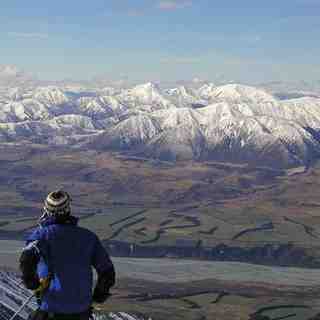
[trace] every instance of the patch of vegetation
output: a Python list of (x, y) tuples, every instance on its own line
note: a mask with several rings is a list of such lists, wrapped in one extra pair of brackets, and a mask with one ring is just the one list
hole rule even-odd
[(131, 219), (134, 218), (139, 217), (137, 216), (144, 215), (147, 211), (148, 210), (144, 210), (140, 211), (129, 216), (123, 218), (112, 223), (110, 223), (110, 227), (114, 227), (116, 225), (121, 224), (121, 223)]
[(240, 232), (233, 237), (232, 240), (236, 240), (238, 239), (244, 235), (250, 233), (258, 232), (260, 231), (273, 230), (274, 228), (273, 223), (266, 223), (259, 227), (247, 229)]
[(142, 218), (141, 218), (126, 224), (122, 226), (113, 232), (111, 236), (107, 239), (110, 240), (116, 238), (121, 232), (131, 227), (141, 223), (145, 221), (147, 219), (144, 217)]
[(218, 227), (213, 227), (211, 228), (207, 231), (202, 231), (204, 230), (199, 231), (199, 234), (206, 235), (213, 235), (218, 229)]

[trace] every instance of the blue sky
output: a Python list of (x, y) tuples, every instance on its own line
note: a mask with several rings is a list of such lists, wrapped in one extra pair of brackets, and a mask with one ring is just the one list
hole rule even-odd
[(133, 80), (171, 80), (199, 78), (211, 80), (220, 79), (249, 82), (259, 82), (275, 80), (320, 80), (320, 0), (221, 0), (99, 0), (83, 1), (69, 0), (41, 1), (1, 0), (0, 17), (0, 33), (1, 37), (0, 64), (13, 64), (47, 79), (59, 79), (66, 78), (87, 79), (100, 75), (113, 79), (127, 77)]

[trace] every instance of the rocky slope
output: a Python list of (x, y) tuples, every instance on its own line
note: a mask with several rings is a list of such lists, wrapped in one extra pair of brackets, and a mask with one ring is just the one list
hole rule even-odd
[(305, 97), (285, 100), (281, 100), (261, 89), (237, 84), (218, 86), (206, 84), (197, 89), (191, 89), (183, 86), (164, 90), (151, 83), (147, 83), (128, 89), (117, 90), (110, 88), (101, 88), (87, 90), (83, 88), (73, 89), (67, 86), (34, 86), (0, 87), (0, 143), (16, 142), (23, 143), (29, 142), (59, 146), (64, 145), (97, 149), (128, 151), (137, 155), (166, 160), (213, 160), (235, 162), (247, 162), (280, 167), (307, 166), (320, 156), (320, 99), (315, 97)]

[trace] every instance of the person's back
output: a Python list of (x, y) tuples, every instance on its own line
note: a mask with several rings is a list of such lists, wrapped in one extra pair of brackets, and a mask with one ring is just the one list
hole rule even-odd
[[(115, 274), (113, 265), (107, 253), (96, 235), (88, 230), (77, 226), (77, 218), (70, 216), (69, 197), (66, 193), (59, 191), (49, 195), (45, 204), (45, 213), (40, 222), (40, 227), (33, 232), (28, 238), (27, 245), (20, 259), (20, 264), (25, 285), (30, 289), (37, 289), (42, 279), (50, 279), (50, 286), (41, 292), (40, 307), (34, 318), (39, 319), (39, 313), (46, 316), (50, 315), (57, 319), (65, 315), (72, 316), (76, 319), (87, 319), (92, 302), (104, 302), (109, 294), (109, 288), (115, 284)], [(98, 276), (98, 282), (92, 298), (92, 266), (96, 269)]]

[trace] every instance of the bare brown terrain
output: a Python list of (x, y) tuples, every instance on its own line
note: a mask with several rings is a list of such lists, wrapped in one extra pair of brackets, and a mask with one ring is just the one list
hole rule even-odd
[(287, 171), (241, 165), (213, 163), (183, 162), (172, 164), (120, 156), (115, 153), (100, 153), (93, 151), (57, 150), (53, 151), (37, 146), (12, 146), (1, 146), (0, 155), (0, 198), (1, 230), (8, 232), (27, 229), (35, 222), (24, 220), (13, 228), (6, 216), (17, 218), (38, 217), (45, 194), (55, 188), (64, 188), (72, 193), (74, 212), (85, 217), (85, 225), (97, 229), (103, 239), (116, 239), (148, 244), (157, 243), (166, 244), (176, 244), (177, 240), (202, 240), (203, 244), (211, 246), (221, 243), (249, 247), (261, 243), (279, 243), (292, 244), (309, 249), (314, 253), (318, 252), (320, 234), (318, 225), (320, 218), (320, 168), (315, 164), (313, 168)]
[[(23, 234), (35, 226), (45, 194), (54, 188), (64, 188), (72, 194), (74, 214), (81, 216), (81, 225), (96, 231), (104, 241), (117, 241), (153, 249), (165, 247), (217, 248), (220, 256), (214, 258), (226, 261), (232, 260), (267, 264), (292, 265), (302, 267), (319, 267), (320, 231), (319, 225), (320, 215), (320, 166), (316, 163), (312, 168), (299, 168), (291, 170), (275, 170), (271, 168), (212, 162), (188, 162), (170, 163), (123, 156), (116, 153), (66, 149), (50, 150), (36, 145), (28, 146), (7, 145), (0, 147), (0, 238), (5, 239), (21, 239)], [(111, 300), (103, 309), (116, 311), (120, 310), (140, 312), (151, 315), (156, 319), (190, 319), (194, 320), (215, 319), (220, 320), (243, 319), (247, 320), (272, 319), (313, 320), (320, 311), (317, 288), (296, 289), (292, 286), (270, 285), (259, 283), (231, 283), (209, 280), (196, 282), (169, 284), (122, 278), (118, 282)], [(239, 254), (240, 249), (249, 250), (256, 261), (248, 260), (248, 252)], [(204, 258), (199, 255), (195, 259)]]

